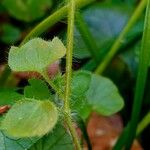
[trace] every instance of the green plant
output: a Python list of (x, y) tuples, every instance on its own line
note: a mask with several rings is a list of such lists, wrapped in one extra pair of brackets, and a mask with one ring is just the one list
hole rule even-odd
[[(69, 129), (73, 139), (76, 149), (81, 149), (79, 141), (72, 123), (72, 118), (71, 114), (72, 110), (76, 111), (83, 119), (87, 119), (91, 111), (94, 110), (104, 115), (109, 115), (118, 111), (123, 107), (123, 100), (119, 94), (117, 89), (113, 83), (107, 79), (99, 76), (93, 75), (92, 73), (84, 71), (74, 73), (73, 78), (71, 72), (72, 60), (73, 38), (74, 20), (75, 4), (73, 0), (69, 4), (68, 28), (68, 32), (67, 55), (66, 49), (62, 42), (57, 38), (55, 38), (51, 41), (45, 41), (39, 38), (35, 38), (22, 45), (21, 47), (11, 47), (9, 54), (8, 61), (10, 68), (14, 71), (34, 71), (40, 73), (50, 86), (55, 90), (56, 94), (60, 100), (62, 106), (57, 107), (54, 101), (55, 94), (49, 93), (44, 90), (45, 94), (41, 97), (41, 95), (38, 96), (38, 92), (35, 91), (34, 86), (38, 88), (39, 85), (31, 82), (31, 88), (29, 87), (25, 88), (25, 95), (15, 104), (12, 107), (5, 117), (1, 124), (1, 128), (6, 134), (10, 136), (22, 138), (28, 137), (41, 137), (52, 130), (58, 120), (58, 116), (61, 116), (61, 122), (65, 121), (66, 124)], [(58, 83), (60, 82), (64, 82), (63, 84), (59, 86), (49, 79), (48, 75), (46, 71), (48, 65), (53, 63), (63, 57), (66, 54), (66, 74), (65, 76), (60, 75), (58, 79), (59, 79)], [(43, 85), (41, 89), (42, 91), (44, 87), (47, 89), (45, 84), (45, 87), (42, 82), (39, 84)], [(102, 90), (105, 86), (111, 88), (103, 91)], [(49, 98), (45, 95), (52, 95)], [(99, 84), (96, 84), (97, 80), (99, 80)], [(64, 83), (65, 79), (66, 77), (66, 83)], [(81, 102), (83, 105), (79, 106)], [(86, 83), (82, 86), (83, 82)], [(102, 100), (105, 98), (105, 101)], [(96, 89), (96, 91), (92, 90)], [(64, 95), (64, 91), (66, 91)], [(102, 91), (102, 95), (100, 94)], [(106, 94), (110, 94), (109, 96)], [(92, 100), (94, 97), (94, 101)], [(82, 109), (84, 106), (84, 110)]]
[[(10, 109), (5, 115), (0, 117), (1, 121), (0, 130), (0, 146), (5, 150), (9, 150), (16, 149), (21, 150), (25, 149), (34, 150), (73, 149), (81, 150), (82, 148), (81, 137), (79, 137), (75, 128), (76, 124), (80, 128), (84, 138), (86, 141), (89, 149), (91, 149), (91, 144), (86, 129), (85, 124), (93, 111), (105, 116), (109, 116), (121, 110), (124, 105), (124, 101), (116, 85), (109, 79), (100, 75), (106, 68), (109, 63), (122, 45), (122, 41), (140, 17), (147, 3), (147, 0), (143, 0), (136, 9), (131, 18), (113, 45), (109, 52), (106, 50), (100, 57), (98, 54), (99, 49), (104, 48), (104, 44), (114, 41), (113, 39), (109, 40), (107, 38), (101, 43), (99, 45), (84, 18), (77, 8), (80, 8), (94, 2), (94, 0), (69, 0), (65, 6), (55, 12), (44, 20), (31, 31), (24, 39), (19, 46), (11, 46), (8, 57), (8, 64), (12, 71), (17, 72), (36, 72), (41, 75), (41, 79), (29, 79), (28, 81), (29, 85), (25, 86), (22, 93), (18, 93), (18, 88), (10, 89), (4, 89), (0, 90), (0, 96), (4, 101), (0, 101), (0, 105), (9, 105)], [(149, 37), (149, 16), (150, 4), (148, 3), (145, 27), (141, 53), (140, 54), (140, 63), (138, 76), (133, 107), (133, 111), (130, 123), (128, 124), (114, 149), (121, 149), (125, 146), (126, 149), (130, 149), (132, 143), (137, 131), (137, 136), (146, 127), (149, 122), (149, 113), (138, 126), (138, 121), (144, 90), (150, 58), (149, 51), (148, 53), (149, 45), (148, 39)], [(77, 31), (74, 31), (75, 27), (75, 22), (87, 49), (81, 57), (85, 58), (90, 55), (92, 58), (90, 63), (83, 67), (84, 69), (93, 70), (97, 67), (95, 73), (85, 70), (72, 71), (73, 54), (74, 45), (76, 39), (74, 35)], [(67, 30), (67, 40), (66, 45), (57, 37), (55, 37), (51, 40), (47, 41), (37, 37), (51, 27), (56, 23), (65, 17), (68, 13)], [(48, 74), (48, 66), (58, 61), (65, 57), (66, 58), (65, 73), (64, 75), (60, 70), (54, 78), (50, 78)], [(0, 78), (1, 86), (4, 86), (10, 74), (10, 71), (7, 67)], [(40, 17), (44, 14), (34, 15), (30, 18), (29, 11), (23, 19), (26, 21), (31, 21)], [(16, 13), (12, 15), (20, 19), (20, 14)], [(7, 6), (8, 1), (4, 0), (4, 5)], [(109, 5), (104, 7), (109, 8)]]

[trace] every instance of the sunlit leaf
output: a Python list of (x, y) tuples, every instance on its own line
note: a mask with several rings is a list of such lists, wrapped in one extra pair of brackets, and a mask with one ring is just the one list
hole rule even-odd
[(8, 61), (8, 63), (10, 67), (13, 71), (35, 71), (41, 73), (45, 70), (48, 66), (64, 56), (66, 51), (66, 49), (61, 41), (56, 37), (51, 41), (45, 41), (39, 38), (36, 38), (31, 40), (22, 46), (20, 47), (11, 47), (9, 54)]
[(32, 99), (29, 100), (25, 99), (15, 104), (6, 115), (3, 121), (2, 120), (1, 129), (3, 130), (9, 135), (15, 137), (28, 137), (41, 136), (47, 133), (52, 130), (56, 123), (57, 122), (58, 114), (56, 107), (49, 101), (40, 101)]

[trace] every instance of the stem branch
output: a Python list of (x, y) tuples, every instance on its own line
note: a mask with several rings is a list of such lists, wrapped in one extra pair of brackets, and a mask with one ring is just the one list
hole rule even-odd
[(43, 71), (41, 74), (47, 83), (51, 86), (54, 91), (55, 89), (55, 91), (62, 100), (64, 100), (64, 96), (62, 91), (60, 90), (62, 89), (57, 88), (57, 86), (50, 80), (48, 75), (46, 71)]
[[(49, 16), (36, 26), (31, 31), (25, 38), (22, 42), (21, 45), (25, 43), (29, 40), (34, 37), (36, 37), (43, 33), (49, 28), (53, 26), (55, 24), (61, 20), (65, 18), (68, 12), (69, 7), (70, 7), (68, 3), (67, 5), (66, 5), (55, 12)], [(74, 0), (77, 8), (81, 8), (95, 1), (96, 0)]]
[(129, 20), (127, 24), (124, 28), (122, 32), (121, 32), (119, 36), (116, 40), (112, 46), (110, 50), (102, 62), (103, 63), (100, 63), (95, 72), (95, 73), (100, 74), (104, 73), (103, 72), (106, 68), (110, 62), (117, 52), (121, 46), (122, 45), (122, 41), (123, 41), (127, 34), (130, 30), (135, 24), (140, 17), (142, 13), (146, 6), (147, 2), (147, 0), (141, 0), (140, 4), (138, 6)]

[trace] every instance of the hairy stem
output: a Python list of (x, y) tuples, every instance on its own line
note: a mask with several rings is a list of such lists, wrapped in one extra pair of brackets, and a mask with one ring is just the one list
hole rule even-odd
[(70, 6), (70, 8), (68, 10), (68, 22), (67, 37), (67, 45), (66, 60), (66, 81), (65, 96), (65, 110), (68, 111), (69, 109), (69, 99), (71, 91), (70, 88), (71, 90), (71, 86), (72, 70), (72, 57), (73, 49), (73, 45), (74, 37), (73, 39), (74, 29), (74, 21), (75, 9), (75, 5), (74, 0), (69, 0), (71, 1)]
[[(32, 38), (36, 37), (43, 33), (49, 28), (50, 28), (62, 19), (66, 17), (68, 8), (69, 6), (67, 5), (63, 7), (58, 10), (49, 16), (33, 28), (29, 34), (27, 34), (27, 35), (24, 39), (19, 46), (23, 45), (25, 43)], [(89, 4), (97, 0), (77, 0), (75, 1), (76, 5), (77, 8), (81, 8), (88, 5)], [(4, 71), (5, 73), (7, 70), (7, 66)], [(6, 75), (11, 75), (11, 72), (10, 72)]]
[(73, 125), (72, 119), (70, 115), (67, 113), (66, 113), (65, 117), (65, 121), (68, 128), (71, 134), (73, 141), (73, 142), (75, 146), (75, 150), (81, 150), (81, 148), (78, 138), (75, 128)]
[(50, 79), (46, 71), (43, 71), (41, 74), (47, 83), (51, 86), (54, 91), (55, 89), (55, 91), (62, 100), (64, 100), (64, 96), (62, 91), (60, 91), (62, 90), (58, 88)]
[(141, 0), (140, 4), (138, 6), (131, 17), (127, 24), (123, 30), (120, 34), (118, 38), (116, 40), (112, 46), (110, 50), (102, 62), (103, 63), (100, 63), (95, 72), (95, 73), (99, 74), (103, 73), (103, 72), (106, 68), (119, 49), (121, 47), (122, 43), (122, 42), (127, 34), (130, 30), (135, 24), (140, 17), (142, 13), (146, 6), (147, 2), (147, 0)]
[(68, 20), (67, 37), (67, 45), (66, 62), (66, 76), (65, 92), (64, 109), (65, 114), (67, 114), (65, 119), (73, 139), (73, 141), (75, 145), (76, 150), (80, 150), (81, 149), (77, 134), (74, 127), (73, 128), (73, 123), (71, 118), (70, 103), (71, 87), (72, 71), (72, 59), (73, 47), (74, 35), (73, 37), (74, 31), (74, 25), (75, 9), (75, 2), (74, 0), (70, 0), (68, 10)]

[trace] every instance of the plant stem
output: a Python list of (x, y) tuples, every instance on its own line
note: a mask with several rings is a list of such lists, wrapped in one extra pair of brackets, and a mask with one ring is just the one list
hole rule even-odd
[(71, 117), (67, 112), (65, 116), (65, 121), (71, 134), (73, 140), (74, 146), (75, 144), (75, 149), (77, 150), (81, 150), (81, 148), (78, 138), (75, 128), (73, 125), (73, 123)]
[[(128, 124), (124, 129), (121, 135), (116, 144), (113, 148), (113, 150), (121, 150), (123, 146), (124, 146), (126, 141), (128, 137), (129, 132), (130, 122)], [(145, 128), (150, 124), (150, 112), (148, 112), (148, 113), (142, 120), (139, 124), (137, 129), (136, 132), (136, 136), (140, 135)]]
[(148, 0), (148, 3), (146, 13), (144, 28), (143, 38), (142, 41), (142, 45), (140, 53), (139, 67), (138, 72), (136, 86), (134, 100), (133, 104), (133, 108), (131, 116), (131, 118), (128, 135), (126, 146), (125, 145), (126, 150), (129, 150), (131, 146), (135, 136), (138, 122), (140, 113), (141, 111), (143, 95), (144, 95), (144, 90), (147, 77), (148, 70), (150, 57), (150, 50), (149, 52), (150, 46), (149, 40), (150, 36), (150, 0)]
[(138, 6), (131, 17), (127, 24), (124, 28), (122, 32), (121, 32), (119, 36), (114, 43), (111, 48), (107, 55), (102, 62), (97, 68), (95, 72), (95, 73), (99, 74), (103, 73), (103, 72), (106, 68), (110, 62), (117, 52), (120, 47), (121, 47), (122, 43), (122, 42), (127, 34), (137, 21), (140, 17), (142, 13), (146, 6), (147, 2), (147, 0), (141, 0), (140, 4)]
[(65, 110), (68, 111), (69, 109), (69, 99), (71, 91), (70, 88), (71, 90), (71, 86), (72, 70), (72, 57), (73, 49), (73, 45), (74, 37), (73, 39), (74, 29), (74, 21), (75, 9), (75, 5), (74, 0), (70, 0), (71, 2), (70, 1), (70, 6), (68, 10), (68, 21), (67, 36), (67, 45), (66, 60), (66, 80), (65, 95)]
[(49, 78), (49, 77), (46, 71), (44, 71), (40, 73), (48, 84), (52, 87), (53, 91), (54, 89), (55, 91), (58, 95), (58, 97), (59, 95), (61, 99), (64, 100), (64, 96), (62, 91), (58, 88), (57, 87)]
[[(124, 129), (121, 135), (116, 144), (113, 148), (113, 150), (121, 150), (123, 146), (124, 146), (126, 141), (128, 137), (130, 123), (130, 121)], [(136, 136), (138, 136), (148, 125), (149, 123), (150, 125), (150, 111), (143, 119), (140, 123), (139, 122), (138, 128), (136, 132)]]
[[(38, 36), (46, 31), (47, 29), (51, 27), (62, 19), (65, 18), (68, 12), (69, 6), (69, 4), (66, 5), (55, 12), (45, 19), (32, 30), (25, 38), (22, 42), (21, 45), (25, 43), (32, 38)], [(88, 5), (89, 4), (95, 1), (96, 0), (75, 0), (75, 3), (77, 8), (81, 8)]]
[(98, 63), (99, 63), (99, 56), (97, 55), (98, 49), (97, 43), (96, 43), (94, 38), (89, 29), (88, 26), (84, 20), (84, 19), (80, 12), (77, 12), (76, 15), (76, 24), (79, 31), (89, 51), (93, 57), (94, 60)]
[[(61, 8), (57, 11), (52, 14), (45, 19), (32, 29), (31, 32), (29, 32), (22, 42), (21, 42), (19, 46), (23, 45), (25, 43), (32, 38), (38, 36), (43, 33), (49, 28), (51, 27), (62, 19), (65, 18), (66, 14), (67, 16), (67, 11), (69, 6), (67, 5)], [(81, 8), (88, 5), (89, 4), (97, 0), (77, 0), (75, 1), (76, 5), (77, 8)], [(7, 71), (7, 68), (4, 70)], [(8, 73), (11, 75), (11, 72)]]
[(141, 132), (142, 134), (142, 132), (150, 123), (150, 113), (149, 111), (139, 124), (137, 129), (136, 136), (140, 135)]
[(75, 9), (75, 2), (74, 0), (70, 0), (68, 10), (68, 20), (67, 37), (67, 45), (66, 62), (66, 79), (65, 94), (64, 107), (64, 111), (66, 115), (66, 124), (67, 124), (73, 139), (73, 141), (75, 145), (76, 150), (81, 150), (81, 149), (77, 134), (74, 127), (73, 128), (73, 123), (71, 118), (70, 103), (71, 88), (72, 70), (72, 59), (73, 47), (74, 35), (73, 37), (74, 31), (74, 25)]

